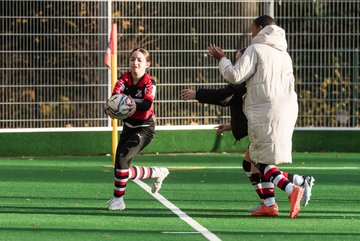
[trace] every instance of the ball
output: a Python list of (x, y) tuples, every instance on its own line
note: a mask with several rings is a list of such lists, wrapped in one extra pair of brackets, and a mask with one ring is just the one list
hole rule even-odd
[(107, 102), (107, 105), (110, 111), (113, 115), (116, 118), (121, 120), (127, 118), (130, 111), (129, 103), (130, 104), (135, 103), (133, 99), (130, 97), (126, 95), (122, 94), (115, 94), (109, 98)]

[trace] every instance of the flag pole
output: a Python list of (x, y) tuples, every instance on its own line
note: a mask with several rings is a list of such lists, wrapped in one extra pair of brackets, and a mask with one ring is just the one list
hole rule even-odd
[[(111, 89), (113, 90), (118, 77), (117, 68), (117, 24), (113, 23), (112, 25), (111, 34), (110, 39), (111, 37), (110, 43), (111, 43), (110, 47), (111, 51)], [(118, 120), (113, 118), (112, 123), (112, 162), (113, 166), (115, 166), (116, 148), (117, 148), (118, 140), (118, 130), (117, 132)]]
[[(114, 87), (117, 80), (117, 25), (114, 23), (112, 23), (112, 0), (107, 0), (108, 12), (108, 47), (107, 52), (105, 58), (105, 64), (109, 67), (108, 74), (108, 96), (111, 96)], [(111, 120), (112, 130), (112, 140), (111, 138), (112, 146), (111, 152), (112, 156), (112, 161), (113, 167), (115, 164), (116, 151), (118, 140), (118, 134), (117, 130), (118, 122), (115, 118)]]

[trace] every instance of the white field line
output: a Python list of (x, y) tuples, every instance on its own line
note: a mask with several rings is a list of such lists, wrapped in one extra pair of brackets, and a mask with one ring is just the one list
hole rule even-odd
[(160, 202), (178, 216), (185, 222), (201, 234), (206, 238), (211, 241), (221, 241), (216, 235), (212, 233), (196, 221), (190, 217), (184, 212), (182, 211), (176, 206), (159, 193), (155, 193), (155, 194), (151, 193), (151, 189), (148, 185), (143, 182), (139, 180), (133, 180), (133, 181)]
[[(242, 169), (242, 167), (240, 166), (210, 166), (212, 167), (206, 166), (163, 166), (165, 167), (172, 170), (186, 170), (205, 169)], [(360, 166), (358, 167), (350, 167), (352, 166), (346, 167), (305, 167), (293, 166), (283, 167), (280, 165), (277, 166), (281, 169), (286, 169), (307, 170), (360, 170)], [(113, 168), (113, 166), (111, 165), (104, 165), (101, 167), (109, 168)]]
[[(166, 168), (174, 170), (182, 170), (201, 169), (244, 169), (240, 166), (210, 166), (212, 167), (204, 166), (167, 166)], [(277, 166), (281, 169), (296, 169), (303, 170), (301, 169), (318, 170), (356, 170), (360, 169), (360, 165), (359, 167), (300, 167), (296, 166), (292, 167), (291, 166), (285, 167), (283, 167), (280, 165)]]

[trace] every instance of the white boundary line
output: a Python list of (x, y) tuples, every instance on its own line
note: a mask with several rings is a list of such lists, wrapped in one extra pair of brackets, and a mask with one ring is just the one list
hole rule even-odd
[[(112, 131), (112, 127), (75, 127), (67, 128), (64, 127), (60, 128), (18, 128), (0, 129), (0, 133), (11, 133), (42, 132), (80, 132), (103, 131)], [(172, 126), (156, 126), (154, 130), (167, 130), (165, 131), (174, 130), (209, 130), (214, 129), (217, 125), (174, 125)], [(360, 131), (360, 127), (312, 127), (314, 128), (308, 127), (296, 127), (295, 130), (300, 131)], [(119, 131), (123, 129), (120, 125), (118, 128)]]
[[(47, 132), (90, 132), (94, 131), (107, 132), (112, 131), (112, 127), (73, 127), (65, 128), (67, 127), (64, 127), (60, 128), (18, 128), (0, 129), (0, 133), (20, 133)], [(214, 129), (214, 128), (219, 125), (174, 125), (172, 126), (157, 126), (156, 125), (155, 130), (163, 130), (167, 131), (176, 130), (209, 130)], [(118, 126), (118, 131), (122, 131), (122, 126)]]
[(153, 194), (152, 192), (151, 194), (151, 189), (148, 185), (143, 182), (139, 180), (133, 180), (133, 181), (160, 202), (178, 216), (185, 222), (201, 234), (206, 238), (211, 241), (221, 241), (216, 235), (212, 233), (196, 221), (190, 217), (184, 212), (182, 211), (172, 203), (165, 198), (165, 197), (158, 193)]
[[(210, 166), (166, 166), (166, 168), (175, 170), (198, 169), (244, 169), (240, 166), (214, 166), (208, 167)], [(293, 167), (289, 166), (287, 167), (283, 167), (280, 165), (276, 165), (281, 169), (288, 169), (307, 170), (305, 169), (314, 170), (356, 170), (360, 169), (360, 165), (359, 167), (299, 167), (295, 166)]]
[[(206, 166), (166, 166), (166, 168), (174, 170), (182, 170), (201, 169), (244, 169), (240, 166), (210, 166), (212, 167)], [(290, 166), (286, 167), (282, 167), (280, 164), (280, 169), (287, 169), (304, 170), (308, 170), (306, 169), (313, 170), (358, 170), (360, 169), (360, 165), (359, 167), (354, 167), (348, 166), (350, 167), (302, 167), (296, 166), (292, 167)], [(109, 168), (113, 168), (113, 166), (111, 165), (104, 165), (101, 167)]]

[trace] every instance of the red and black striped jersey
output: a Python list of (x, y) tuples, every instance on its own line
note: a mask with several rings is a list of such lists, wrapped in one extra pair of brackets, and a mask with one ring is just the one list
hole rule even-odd
[(156, 91), (156, 83), (152, 77), (152, 76), (147, 73), (142, 77), (138, 83), (134, 85), (132, 79), (131, 72), (125, 72), (118, 80), (115, 85), (112, 94), (117, 94), (121, 93), (129, 96), (133, 98), (136, 103), (136, 112), (132, 116), (127, 118), (123, 121), (130, 127), (150, 126), (154, 125), (155, 117), (153, 102), (154, 102)]

